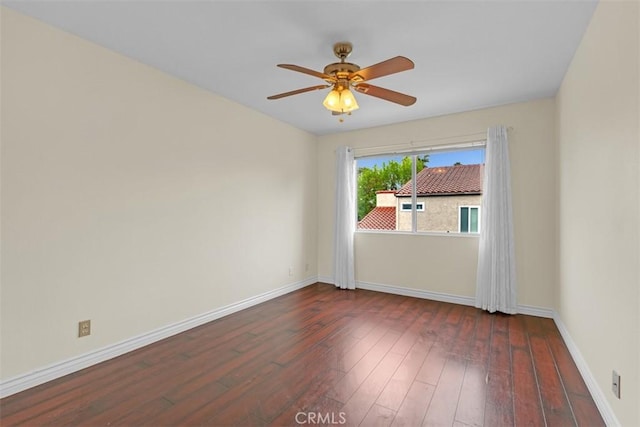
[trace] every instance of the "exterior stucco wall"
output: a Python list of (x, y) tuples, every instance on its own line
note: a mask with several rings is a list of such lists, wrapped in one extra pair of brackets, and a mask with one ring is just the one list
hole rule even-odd
[[(456, 196), (440, 196), (418, 197), (416, 202), (425, 204), (425, 211), (417, 211), (417, 227), (418, 231), (429, 231), (457, 233), (459, 228), (458, 222), (459, 210), (460, 206), (480, 206), (481, 202), (481, 195), (460, 195)], [(412, 220), (410, 211), (401, 211), (401, 203), (410, 203), (411, 198), (397, 197), (397, 229), (401, 231), (411, 231)]]
[(396, 207), (396, 202), (395, 191), (390, 191), (378, 191), (376, 194), (376, 207)]

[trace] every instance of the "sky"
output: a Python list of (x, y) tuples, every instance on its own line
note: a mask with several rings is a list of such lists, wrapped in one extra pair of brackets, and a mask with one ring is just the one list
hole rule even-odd
[[(485, 150), (483, 148), (478, 149), (459, 151), (455, 151), (435, 153), (429, 153), (429, 161), (427, 167), (450, 166), (457, 162), (464, 164), (462, 165), (484, 163), (484, 156)], [(357, 167), (373, 167), (373, 165), (381, 166), (383, 162), (387, 162), (390, 160), (400, 161), (405, 155), (393, 155), (395, 156), (373, 157), (363, 158), (357, 159)]]

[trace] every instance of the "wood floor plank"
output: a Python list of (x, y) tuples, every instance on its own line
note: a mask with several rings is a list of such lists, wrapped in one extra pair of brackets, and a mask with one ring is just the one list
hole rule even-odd
[(553, 321), (532, 316), (492, 314), (471, 307), (362, 290), (348, 291), (318, 283), (238, 312), (113, 359), (0, 400), (0, 424), (4, 426), (87, 426), (110, 425), (135, 426), (259, 425), (333, 425), (344, 416), (346, 425), (445, 425), (449, 426), (556, 425), (605, 425)]
[(455, 415), (455, 421), (471, 426), (482, 426), (484, 421), (484, 415), (486, 399), (487, 375), (487, 369), (485, 365), (468, 362), (466, 368)]
[(125, 377), (131, 372), (145, 367), (132, 362), (131, 352), (119, 357), (65, 376), (25, 391), (5, 398), (0, 401), (2, 417), (7, 417), (15, 413), (29, 409), (33, 412), (37, 411), (37, 406), (44, 404), (56, 407), (55, 403), (47, 402), (53, 399), (59, 400), (57, 404), (73, 399), (73, 397), (68, 397), (70, 393), (84, 393), (91, 388), (90, 383), (103, 381), (108, 378), (118, 380), (118, 375)]
[(397, 411), (402, 403), (406, 395), (409, 391), (416, 377), (424, 362), (432, 344), (425, 344), (420, 340), (416, 340), (413, 347), (402, 361), (400, 365), (378, 397), (376, 403), (381, 406)]
[(505, 426), (514, 425), (513, 395), (511, 375), (510, 371), (501, 369), (489, 370), (488, 374), (487, 391), (484, 422), (484, 426)]
[(145, 422), (149, 425), (158, 425), (171, 426), (186, 425), (186, 419), (188, 415), (193, 413), (202, 408), (228, 391), (226, 387), (216, 382), (209, 382), (201, 387), (187, 398), (178, 402), (174, 402), (171, 406), (162, 411), (158, 411), (154, 414), (149, 414)]
[[(282, 368), (275, 364), (267, 364), (260, 371), (256, 373), (254, 382), (247, 382), (226, 390), (226, 392), (217, 395), (217, 391), (219, 386), (212, 383), (204, 388), (199, 392), (194, 393), (191, 398), (182, 400), (173, 406), (173, 410), (162, 413), (154, 420), (159, 425), (173, 426), (176, 425), (190, 425), (206, 423), (224, 408), (228, 408), (232, 404), (237, 402), (242, 404), (242, 396), (252, 389), (255, 383), (260, 384), (275, 378), (275, 374)], [(214, 394), (207, 389), (214, 386)], [(242, 413), (238, 416), (243, 416), (246, 414)]]
[(399, 332), (388, 330), (380, 339), (347, 373), (338, 384), (327, 393), (328, 397), (345, 404), (353, 394), (365, 380), (390, 349), (399, 337)]
[[(127, 386), (117, 385), (103, 388), (97, 393), (93, 393), (82, 400), (86, 410), (72, 411), (56, 418), (56, 425), (83, 425), (89, 422), (99, 424), (112, 422), (122, 414), (134, 411), (139, 406), (144, 404), (148, 401), (163, 397), (164, 392), (176, 383), (176, 379), (189, 370), (190, 365), (181, 364), (177, 360), (175, 364), (168, 361), (164, 363), (152, 366), (132, 377), (126, 382)], [(201, 357), (199, 362), (194, 363), (214, 364), (216, 362)], [(168, 371), (170, 375), (161, 375)], [(220, 393), (225, 390), (220, 386)], [(147, 392), (140, 393), (141, 389)]]
[(423, 422), (424, 426), (445, 425), (452, 425), (454, 421), (458, 402), (466, 368), (465, 364), (455, 359), (447, 359), (439, 381), (436, 387), (432, 398)]
[(489, 341), (493, 327), (493, 323), (495, 316), (491, 314), (485, 312), (481, 312), (477, 321), (475, 339), (479, 340)]
[(427, 355), (423, 364), (416, 377), (416, 380), (433, 385), (437, 385), (440, 379), (442, 371), (446, 362), (448, 353), (440, 344), (436, 342), (432, 346)]
[(591, 397), (580, 395), (574, 395), (570, 394), (569, 396), (575, 418), (575, 422), (579, 426), (602, 427), (606, 425), (601, 415), (594, 404)]
[(396, 412), (383, 406), (375, 404), (370, 409), (361, 424), (362, 426), (381, 427), (386, 427), (390, 426), (396, 416)]
[(297, 359), (290, 369), (283, 369), (274, 380), (256, 390), (252, 391), (247, 397), (259, 403), (257, 410), (257, 416), (264, 421), (270, 422), (280, 414), (312, 386), (316, 382), (323, 378), (330, 372), (335, 372), (335, 364), (332, 360), (335, 355), (335, 351), (324, 346), (316, 345), (312, 351), (305, 353), (305, 357)]
[(393, 421), (392, 426), (397, 427), (403, 426), (412, 427), (422, 425), (426, 413), (432, 399), (435, 388), (433, 385), (424, 383), (419, 381), (414, 381), (410, 389), (402, 403)]
[(442, 326), (445, 322), (447, 318), (449, 313), (455, 305), (451, 304), (443, 303), (437, 307), (431, 322), (427, 325), (424, 332), (428, 333), (437, 334)]
[(421, 332), (432, 319), (433, 313), (425, 311), (415, 318), (410, 327), (404, 330), (403, 334), (393, 347), (391, 351), (401, 354), (406, 355), (415, 344), (417, 338), (421, 336)]
[(466, 355), (467, 359), (477, 364), (487, 366), (489, 365), (490, 349), (489, 341), (485, 339), (472, 339)]
[(76, 390), (70, 401), (51, 410), (43, 412), (30, 419), (29, 423), (36, 425), (51, 423), (58, 425), (77, 425), (79, 419), (92, 418), (102, 413), (104, 409), (117, 404), (120, 400), (120, 395), (126, 391), (132, 390), (146, 380), (163, 377), (158, 375), (165, 370), (163, 366), (144, 366), (126, 375), (119, 375), (104, 382), (100, 388), (88, 385), (82, 390)]
[(460, 324), (464, 310), (464, 306), (458, 305), (454, 305), (448, 313), (445, 320), (446, 323), (457, 326)]
[(138, 426), (153, 425), (148, 423), (149, 418), (160, 412), (165, 411), (171, 407), (173, 403), (163, 398), (157, 398), (152, 400), (147, 401), (143, 404), (137, 405), (132, 409), (125, 413), (119, 412), (117, 417), (113, 421), (109, 421), (109, 425), (116, 426)]
[(468, 353), (470, 348), (473, 343), (472, 339), (474, 335), (477, 322), (477, 316), (474, 314), (465, 314), (461, 319), (458, 332), (449, 353), (463, 357)]
[(558, 426), (577, 425), (566, 395), (565, 389), (545, 338), (537, 335), (530, 336), (531, 351), (545, 417), (548, 426)]
[(508, 322), (508, 330), (509, 342), (512, 348), (514, 347), (523, 348), (528, 348), (528, 341), (525, 327), (523, 317), (522, 315), (515, 315), (509, 317)]
[(360, 340), (348, 351), (344, 354), (343, 361), (343, 366), (345, 371), (350, 371), (388, 331), (382, 327), (373, 327), (368, 331), (370, 332)]
[(106, 376), (96, 377), (91, 373), (87, 375), (88, 379), (84, 381), (81, 377), (75, 376), (69, 379), (68, 388), (58, 381), (55, 387), (47, 387), (47, 384), (26, 391), (13, 396), (5, 407), (5, 399), (1, 400), (0, 411), (2, 424), (15, 425), (27, 422), (33, 423), (36, 417), (43, 417), (47, 419), (54, 418), (66, 412), (71, 412), (82, 407), (82, 403), (77, 399), (85, 399), (96, 393), (92, 384), (99, 383), (107, 386), (111, 383), (120, 386), (121, 382), (137, 372), (147, 367), (137, 364), (127, 364), (119, 372), (111, 365), (105, 370), (111, 373), (111, 377)]
[(384, 388), (402, 361), (404, 356), (389, 351), (371, 373), (349, 399), (341, 409), (345, 414), (349, 425), (359, 425), (365, 417)]
[(499, 369), (509, 371), (511, 368), (511, 361), (509, 341), (507, 334), (500, 332), (493, 332), (490, 342), (490, 360), (489, 362), (491, 371)]
[(512, 352), (513, 365), (512, 369), (513, 375), (514, 405), (514, 417), (516, 425), (531, 425), (536, 426), (545, 424), (540, 395), (536, 378), (534, 371), (529, 348), (513, 347)]
[[(163, 397), (175, 403), (179, 402), (211, 383), (218, 381), (221, 377), (220, 373), (225, 363), (237, 357), (238, 353), (232, 351), (228, 351), (221, 354), (212, 355), (212, 366), (206, 363), (202, 363), (200, 359), (189, 360), (191, 369), (186, 371), (173, 381), (163, 394)], [(194, 364), (198, 368), (193, 368)]]
[(276, 358), (275, 357), (274, 362), (284, 366), (291, 362), (305, 353), (306, 350), (332, 336), (347, 326), (352, 319), (348, 317), (344, 317), (331, 321), (326, 318), (325, 323), (317, 326), (319, 326), (317, 330), (307, 330), (293, 345), (286, 347), (286, 351), (280, 351)]
[(493, 314), (494, 317), (492, 333), (499, 333), (508, 334), (509, 328), (509, 320), (511, 316), (509, 315), (498, 312)]
[(296, 344), (296, 336), (289, 331), (285, 330), (276, 336), (273, 336), (271, 340), (266, 341), (244, 353), (239, 353), (238, 356), (222, 365), (217, 368), (220, 373), (220, 378), (217, 380), (229, 387), (242, 383), (252, 376), (254, 372), (258, 370), (272, 359), (278, 352), (279, 347), (285, 347)]
[[(273, 420), (271, 424), (277, 426), (281, 426), (292, 425), (295, 418), (298, 413), (318, 412), (325, 409), (327, 405), (320, 402), (326, 399), (325, 394), (343, 377), (344, 373), (333, 369), (324, 372), (323, 376), (310, 384), (306, 391), (295, 400), (289, 407), (284, 410)], [(336, 407), (341, 407), (342, 404), (336, 401), (333, 401)]]
[(489, 346), (493, 324), (493, 320), (494, 316), (484, 312), (477, 313), (477, 317), (474, 336), (470, 340), (469, 346), (465, 357), (477, 364), (488, 366), (491, 346)]
[(559, 336), (547, 336), (547, 342), (551, 351), (553, 358), (566, 386), (567, 392), (582, 396), (591, 396), (584, 381), (571, 357), (569, 352), (565, 344)]

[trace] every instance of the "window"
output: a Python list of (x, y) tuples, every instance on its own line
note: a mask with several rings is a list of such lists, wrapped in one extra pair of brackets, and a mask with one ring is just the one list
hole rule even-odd
[(484, 143), (475, 143), (460, 147), (441, 147), (437, 150), (420, 151), (408, 153), (358, 157), (356, 151), (357, 185), (357, 229), (362, 230), (415, 232), (462, 233), (477, 233), (479, 229), (479, 208), (482, 196), (482, 181), (484, 158)]
[(478, 206), (461, 206), (459, 209), (459, 233), (478, 233), (479, 229), (480, 207)]
[[(410, 203), (402, 203), (401, 206), (401, 211), (412, 211), (412, 204)], [(419, 211), (424, 211), (424, 203), (418, 202), (420, 203), (416, 203), (416, 210)]]

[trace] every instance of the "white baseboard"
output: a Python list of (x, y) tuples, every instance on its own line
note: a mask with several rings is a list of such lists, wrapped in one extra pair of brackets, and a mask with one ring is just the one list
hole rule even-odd
[[(95, 350), (0, 382), (0, 398), (8, 396), (121, 355), (209, 322), (318, 282), (333, 284), (333, 279), (327, 275), (309, 278), (211, 311), (149, 332), (100, 349)], [(577, 349), (560, 320), (551, 309), (522, 305), (518, 305), (519, 313), (554, 319), (585, 381), (608, 425), (619, 425), (611, 409)], [(357, 288), (387, 293), (470, 306), (474, 306), (475, 300), (471, 297), (365, 282), (357, 282)], [(611, 414), (608, 418), (604, 414)]]
[(586, 385), (597, 407), (607, 426), (619, 426), (621, 425), (606, 398), (602, 390), (595, 379), (588, 366), (579, 349), (571, 337), (566, 327), (562, 321), (558, 313), (554, 311), (554, 321)]
[[(450, 294), (389, 285), (359, 281), (356, 284), (356, 288), (419, 298), (470, 306), (475, 306), (475, 298), (473, 297)], [(517, 310), (519, 314), (529, 315), (547, 318), (553, 318), (553, 309), (526, 305), (518, 305)], [(333, 284), (333, 278), (325, 276), (319, 276), (317, 281), (325, 283)]]
[(517, 312), (520, 314), (529, 315), (533, 316), (546, 318), (553, 319), (554, 315), (554, 311), (553, 309), (534, 306), (524, 305), (517, 305)]
[(475, 306), (475, 299), (471, 297), (429, 291), (382, 284), (358, 281), (356, 285), (357, 288), (380, 292), (406, 296), (437, 301), (457, 304), (469, 306)]
[(318, 276), (317, 280), (321, 283), (334, 284), (333, 279), (332, 277), (328, 276)]
[(318, 280), (315, 276), (302, 281), (290, 284), (264, 293), (193, 317), (125, 340), (121, 342), (92, 351), (0, 382), (0, 398), (5, 397), (69, 374), (129, 352), (217, 319), (313, 284)]

